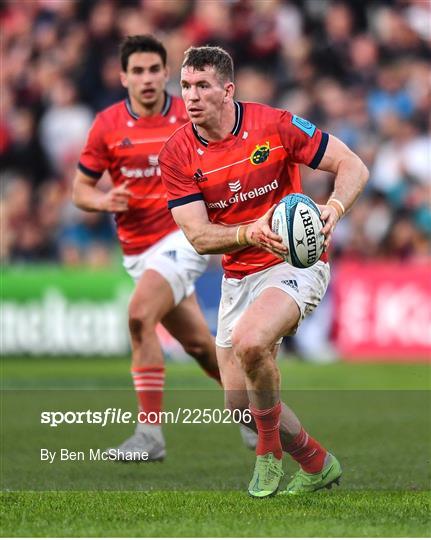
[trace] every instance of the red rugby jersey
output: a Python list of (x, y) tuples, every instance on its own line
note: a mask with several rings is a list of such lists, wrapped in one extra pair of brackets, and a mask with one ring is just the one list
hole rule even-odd
[(141, 253), (172, 231), (177, 227), (167, 207), (166, 191), (161, 181), (161, 175), (158, 160), (158, 155), (164, 143), (173, 133), (188, 120), (182, 99), (166, 94), (165, 104), (160, 114), (148, 117), (140, 117), (133, 112), (129, 99), (117, 103), (98, 114), (89, 133), (86, 145), (80, 157), (78, 168), (85, 174), (97, 180), (108, 169), (115, 187), (126, 182), (129, 189), (132, 193), (129, 203), (129, 211), (115, 214), (118, 236), (124, 253), (128, 255)]
[[(199, 135), (194, 125), (189, 123), (177, 131), (166, 144), (160, 155), (162, 179), (168, 193), (169, 209), (201, 199), (205, 202), (210, 222), (231, 226), (252, 222), (259, 218), (274, 204), (287, 194), (294, 192), (302, 192), (299, 168), (300, 162), (316, 169), (324, 155), (328, 141), (328, 135), (320, 130), (313, 124), (288, 112), (257, 103), (243, 103), (235, 102), (236, 120), (232, 133), (221, 142), (209, 142)], [(279, 258), (259, 248), (247, 247), (223, 256), (223, 268), (227, 277), (240, 278), (282, 262)]]

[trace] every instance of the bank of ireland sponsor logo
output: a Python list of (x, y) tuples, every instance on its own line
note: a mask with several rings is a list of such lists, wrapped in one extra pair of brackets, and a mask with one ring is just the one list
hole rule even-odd
[(228, 182), (229, 189), (234, 193), (235, 193), (241, 190), (242, 188), (241, 184), (239, 179), (233, 182)]
[(250, 161), (253, 165), (257, 165), (262, 163), (266, 161), (268, 159), (270, 151), (270, 145), (268, 140), (264, 144), (260, 145), (256, 145), (255, 149), (252, 153), (250, 157)]
[[(232, 205), (239, 203), (244, 202), (263, 196), (272, 191), (276, 190), (279, 186), (278, 178), (273, 180), (273, 181), (262, 186), (253, 189), (249, 191), (238, 191), (233, 195), (229, 198), (213, 202), (207, 201), (206, 204), (209, 209), (225, 209)], [(241, 186), (238, 188), (241, 189)]]
[(133, 169), (129, 169), (126, 167), (121, 167), (120, 171), (123, 176), (127, 178), (132, 179), (150, 178), (154, 176), (161, 176), (160, 166), (156, 165), (151, 165), (144, 169), (139, 168)]

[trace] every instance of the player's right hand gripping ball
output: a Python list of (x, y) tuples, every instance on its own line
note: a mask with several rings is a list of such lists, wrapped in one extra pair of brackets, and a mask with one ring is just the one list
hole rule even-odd
[(277, 234), (281, 236), (284, 244), (288, 247), (289, 252), (286, 256), (285, 260), (292, 265), (299, 268), (306, 268), (311, 266), (317, 262), (323, 253), (325, 236), (320, 232), (323, 226), (320, 216), (320, 212), (314, 201), (304, 194), (290, 194), (281, 199), (275, 209), (272, 218), (272, 230)]

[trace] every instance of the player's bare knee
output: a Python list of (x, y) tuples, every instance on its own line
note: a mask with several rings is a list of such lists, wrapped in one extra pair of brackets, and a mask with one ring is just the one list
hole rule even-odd
[(151, 310), (143, 304), (144, 305), (139, 305), (132, 301), (129, 307), (128, 318), (129, 328), (132, 338), (140, 339), (144, 333), (149, 332), (154, 332), (157, 322)]
[(232, 338), (232, 345), (235, 355), (242, 360), (245, 358), (251, 358), (249, 359), (259, 358), (265, 354), (265, 350), (267, 349), (267, 345), (264, 340), (260, 338), (259, 334), (250, 332), (241, 336), (235, 335), (235, 332)]
[(249, 333), (237, 338), (233, 336), (232, 344), (235, 355), (239, 360), (242, 367), (249, 377), (253, 378), (254, 374), (257, 372), (268, 349), (267, 345), (262, 338), (261, 340), (258, 334)]

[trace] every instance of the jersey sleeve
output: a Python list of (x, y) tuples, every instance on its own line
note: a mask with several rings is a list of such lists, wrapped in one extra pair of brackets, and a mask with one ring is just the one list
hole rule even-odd
[(176, 155), (174, 149), (167, 144), (163, 149), (159, 157), (159, 163), (161, 171), (161, 177), (167, 193), (168, 205), (169, 209), (180, 206), (199, 200), (203, 200), (203, 195), (193, 177), (186, 171), (186, 167)]
[(86, 175), (97, 180), (101, 177), (103, 173), (109, 166), (110, 162), (108, 149), (104, 140), (104, 135), (103, 122), (98, 114), (89, 132), (85, 146), (81, 154), (78, 165), (78, 169)]
[(294, 162), (305, 164), (314, 169), (318, 167), (325, 153), (329, 138), (328, 134), (317, 128), (314, 124), (307, 120), (292, 114), (287, 111), (283, 111), (279, 123), (279, 131), (282, 143), (287, 152)]

